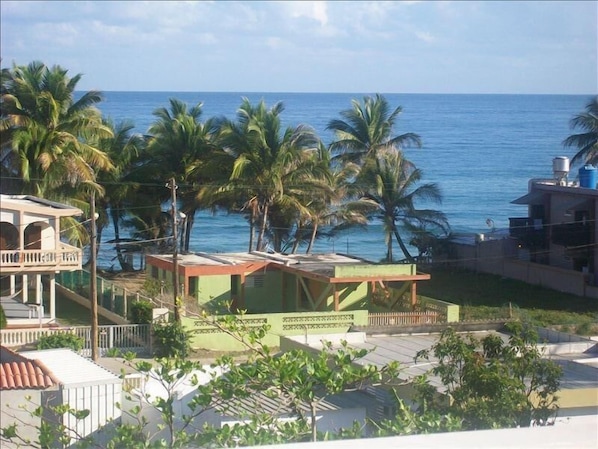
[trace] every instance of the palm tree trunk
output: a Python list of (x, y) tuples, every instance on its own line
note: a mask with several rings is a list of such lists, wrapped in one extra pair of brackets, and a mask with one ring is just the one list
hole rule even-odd
[(413, 257), (409, 252), (400, 235), (396, 226), (395, 222), (393, 221), (392, 225), (392, 229), (396, 239), (401, 249), (407, 260), (411, 263), (415, 262), (414, 258)]
[(388, 235), (387, 240), (387, 250), (386, 259), (388, 263), (392, 263), (393, 259), (393, 242), (392, 235)]
[(310, 254), (316, 238), (318, 228), (318, 224), (317, 220), (312, 222), (313, 227), (308, 246), (306, 250), (306, 254)]
[(253, 244), (255, 228), (255, 224), (256, 218), (255, 209), (252, 205), (251, 209), (250, 222), (250, 230), (248, 251), (251, 252), (253, 249)]
[(120, 244), (119, 213), (115, 207), (110, 207), (110, 213), (114, 229), (114, 235), (116, 243), (115, 247), (118, 260), (122, 271), (131, 271), (130, 268), (131, 268), (124, 258)]
[(294, 254), (297, 252), (300, 240), (300, 236), (303, 228), (303, 221), (299, 219), (295, 233), (295, 237), (292, 248), (291, 253)]
[(258, 251), (262, 251), (263, 249), (264, 238), (267, 221), (268, 212), (269, 210), (269, 206), (268, 202), (265, 202), (263, 208), (261, 220), (260, 229), (257, 242), (256, 247)]
[(185, 221), (184, 240), (184, 244), (183, 248), (184, 252), (188, 253), (189, 251), (191, 232), (194, 224), (196, 209), (194, 209), (189, 211)]

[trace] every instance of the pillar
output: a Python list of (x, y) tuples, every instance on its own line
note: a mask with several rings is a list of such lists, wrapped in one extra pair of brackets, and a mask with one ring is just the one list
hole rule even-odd
[(29, 284), (28, 275), (24, 274), (23, 276), (22, 274), (22, 302), (27, 304), (28, 300), (28, 292)]
[(49, 309), (50, 318), (53, 322), (56, 317), (56, 293), (55, 284), (56, 286), (55, 278), (55, 274), (53, 273), (49, 275)]

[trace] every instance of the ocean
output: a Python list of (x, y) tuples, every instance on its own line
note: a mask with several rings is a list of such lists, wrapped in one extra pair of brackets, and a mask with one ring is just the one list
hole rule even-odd
[[(552, 159), (557, 156), (573, 157), (575, 150), (563, 147), (562, 142), (572, 132), (568, 123), (574, 115), (583, 111), (591, 95), (391, 94), (384, 94), (392, 109), (401, 105), (402, 112), (396, 124), (395, 134), (410, 132), (420, 134), (424, 148), (404, 150), (405, 155), (423, 171), (423, 182), (437, 183), (444, 197), (442, 204), (433, 207), (446, 213), (453, 232), (488, 232), (488, 218), (496, 229), (508, 228), (509, 218), (527, 216), (526, 206), (514, 205), (510, 202), (526, 193), (529, 178), (552, 178)], [(127, 119), (133, 121), (138, 133), (146, 133), (154, 118), (152, 114), (156, 109), (169, 106), (169, 99), (175, 98), (192, 105), (203, 103), (202, 121), (215, 115), (234, 118), (244, 96), (254, 104), (263, 99), (269, 107), (280, 101), (286, 107), (281, 116), (284, 126), (310, 125), (326, 144), (334, 137), (325, 127), (329, 121), (340, 117), (340, 112), (351, 107), (351, 100), (362, 100), (366, 94), (314, 93), (104, 92), (105, 100), (98, 106), (102, 113), (116, 121)], [(192, 252), (222, 252), (247, 251), (249, 226), (242, 216), (222, 213), (214, 215), (201, 211), (196, 218), (190, 246)], [(350, 254), (376, 261), (385, 256), (384, 236), (380, 224), (373, 223), (365, 229), (355, 230), (332, 239), (319, 239), (313, 252), (336, 252)], [(112, 266), (118, 269), (111, 246), (105, 242), (113, 238), (113, 230), (109, 228), (103, 231), (99, 265), (105, 268)], [(570, 181), (577, 172), (573, 166)]]

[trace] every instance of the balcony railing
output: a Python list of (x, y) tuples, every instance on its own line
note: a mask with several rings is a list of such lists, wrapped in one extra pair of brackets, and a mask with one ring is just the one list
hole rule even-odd
[(61, 244), (59, 249), (24, 250), (4, 250), (0, 251), (0, 271), (4, 273), (22, 271), (53, 271), (81, 269), (82, 263), (82, 250), (76, 247), (65, 244)]

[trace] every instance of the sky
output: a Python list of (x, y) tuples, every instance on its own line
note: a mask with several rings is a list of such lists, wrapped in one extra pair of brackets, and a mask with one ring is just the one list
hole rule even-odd
[(0, 5), (0, 54), (3, 66), (25, 65), (34, 60), (68, 69), (70, 75), (83, 73), (78, 89), (111, 91), (306, 92), (581, 94), (598, 94), (598, 2), (594, 1), (495, 1), (385, 1), (381, 2), (235, 1), (22, 1), (1, 0)]

